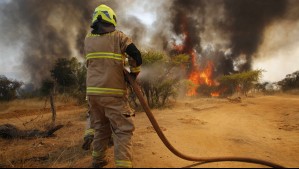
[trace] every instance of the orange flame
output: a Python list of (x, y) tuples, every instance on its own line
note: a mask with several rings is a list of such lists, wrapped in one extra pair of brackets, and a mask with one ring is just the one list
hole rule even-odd
[(173, 43), (173, 47), (176, 51), (181, 52), (183, 51), (184, 47), (183, 45), (178, 45), (175, 43)]
[[(192, 70), (188, 77), (188, 79), (194, 84), (190, 88), (187, 93), (187, 96), (195, 96), (198, 94), (196, 90), (197, 90), (198, 86), (199, 86), (204, 84), (209, 86), (213, 86), (215, 85), (215, 81), (213, 79), (213, 71), (214, 65), (212, 61), (208, 61), (205, 67), (201, 71), (196, 61), (197, 55), (196, 51), (193, 48), (193, 50), (188, 52), (190, 55), (191, 56), (190, 60), (192, 64)], [(185, 46), (183, 45), (178, 45), (174, 43), (173, 42), (173, 47), (176, 51), (181, 52), (183, 52), (185, 48)], [(187, 35), (187, 34), (188, 33), (184, 34)]]
[(191, 56), (190, 60), (192, 64), (191, 67), (191, 71), (188, 77), (188, 78), (193, 84), (193, 86), (188, 90), (187, 95), (190, 96), (195, 96), (198, 94), (197, 91), (198, 86), (203, 85), (213, 86), (217, 84), (215, 82), (213, 79), (213, 71), (214, 65), (212, 61), (208, 61), (205, 67), (206, 68), (200, 69), (196, 61), (197, 55), (196, 51), (193, 47), (195, 46), (190, 46), (186, 45), (191, 41), (190, 33), (189, 35), (188, 29), (188, 25), (187, 20), (185, 15), (182, 15), (181, 22), (181, 30), (183, 37), (182, 36), (183, 44), (181, 45), (177, 45), (174, 41), (173, 46), (174, 50), (175, 50), (182, 53), (187, 53)]
[(213, 72), (213, 63), (210, 61), (209, 61), (206, 66), (203, 70), (196, 69), (191, 72), (188, 79), (194, 84), (189, 90), (187, 94), (189, 96), (195, 96), (197, 95), (197, 91), (198, 86), (205, 84), (205, 85), (212, 86), (216, 84), (212, 78)]
[(211, 96), (214, 97), (218, 97), (227, 90), (227, 88), (223, 88), (219, 90), (211, 93)]
[(211, 95), (213, 97), (219, 97), (220, 96), (220, 92), (212, 92)]

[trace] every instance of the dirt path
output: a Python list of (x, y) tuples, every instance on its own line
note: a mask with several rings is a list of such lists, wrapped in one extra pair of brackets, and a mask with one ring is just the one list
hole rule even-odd
[[(274, 162), (288, 167), (299, 168), (299, 97), (291, 96), (260, 96), (258, 97), (248, 98), (242, 99), (242, 103), (231, 103), (225, 99), (217, 99), (213, 98), (201, 99), (185, 99), (181, 101), (177, 101), (171, 109), (152, 110), (159, 124), (171, 143), (180, 151), (188, 155), (204, 157), (237, 156), (256, 158)], [(85, 126), (85, 108), (75, 108), (71, 106), (72, 108), (67, 107), (58, 111), (58, 122), (67, 125), (56, 133), (56, 137), (50, 138), (41, 138), (26, 140), (19, 140), (9, 141), (0, 139), (0, 167), (44, 167), (49, 168), (53, 167), (60, 168), (90, 168), (91, 160), (90, 152), (85, 152), (81, 150), (82, 138)], [(134, 148), (134, 159), (133, 163), (135, 168), (166, 168), (197, 167), (201, 168), (214, 167), (244, 167), (248, 168), (259, 167), (266, 167), (253, 164), (234, 162), (229, 162), (213, 163), (198, 165), (194, 162), (183, 160), (172, 154), (163, 144), (158, 137), (151, 125), (145, 113), (138, 112), (135, 119), (136, 129), (133, 140)], [(37, 116), (33, 112), (32, 116), (13, 118), (0, 118), (0, 125), (9, 122), (22, 127), (24, 121), (29, 121)], [(113, 160), (113, 152), (111, 148), (108, 153), (111, 161), (107, 167), (114, 167)], [(40, 121), (46, 120), (50, 118), (50, 114), (44, 114), (42, 119), (37, 119)], [(30, 122), (31, 126), (27, 126), (27, 128), (36, 127), (35, 121)]]
[[(180, 103), (170, 110), (154, 111), (156, 118), (165, 131), (166, 135), (176, 148), (188, 155), (207, 157), (228, 156), (239, 156), (257, 158), (275, 162), (290, 167), (299, 167), (299, 161), (299, 98), (289, 98), (273, 96), (268, 97), (250, 98), (244, 100), (240, 104), (229, 103), (225, 100), (211, 99), (201, 99), (186, 101)], [(135, 132), (134, 163), (136, 167), (185, 167), (194, 163), (182, 160), (171, 154), (164, 146), (158, 138), (144, 114), (139, 114), (136, 118), (137, 131)], [(223, 163), (217, 163), (205, 164), (197, 167), (264, 167), (252, 164), (225, 162)]]

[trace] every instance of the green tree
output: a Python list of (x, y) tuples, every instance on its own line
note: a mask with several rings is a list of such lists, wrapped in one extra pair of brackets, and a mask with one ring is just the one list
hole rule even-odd
[(83, 63), (79, 63), (77, 68), (76, 75), (76, 79), (77, 81), (75, 89), (74, 87), (73, 96), (78, 99), (78, 103), (86, 103), (86, 78), (87, 70), (84, 64)]
[(69, 60), (65, 58), (61, 58), (57, 59), (54, 66), (52, 70), (50, 70), (51, 74), (51, 75), (55, 81), (58, 85), (57, 87), (58, 87), (59, 92), (64, 93), (65, 93), (67, 88), (72, 87), (77, 85), (77, 81), (76, 76), (78, 68), (78, 62), (76, 58), (71, 58), (73, 59)]
[(40, 90), (41, 96), (45, 96), (47, 97), (53, 92), (55, 83), (52, 79), (44, 79), (42, 82), (42, 84)]
[(254, 71), (249, 71), (235, 74), (223, 76), (218, 80), (220, 83), (219, 89), (220, 88), (225, 89), (224, 95), (230, 95), (238, 91), (247, 96), (248, 92), (252, 89), (259, 80), (261, 77), (263, 71), (261, 70), (252, 70)]
[(19, 81), (13, 80), (11, 80), (6, 77), (2, 75), (0, 75), (0, 101), (10, 101), (16, 98), (17, 98), (17, 91), (23, 84), (24, 83)]
[(162, 107), (168, 102), (170, 98), (175, 98), (178, 94), (179, 89), (181, 80), (180, 80), (183, 73), (182, 68), (186, 63), (189, 59), (189, 55), (178, 55), (171, 58), (169, 56), (162, 52), (150, 50), (142, 52), (143, 63), (142, 68), (142, 76), (140, 76), (140, 81), (141, 87), (147, 99), (147, 101), (150, 107)]
[(277, 83), (282, 87), (283, 92), (284, 91), (295, 89), (299, 89), (299, 71), (297, 71), (291, 74), (286, 75), (286, 77), (282, 80)]
[(255, 85), (255, 89), (260, 92), (261, 90), (261, 92), (265, 92), (267, 89), (266, 88), (269, 84), (270, 86), (270, 82), (264, 82), (262, 83), (258, 83)]
[(75, 97), (78, 101), (80, 103), (85, 103), (86, 91), (86, 73), (87, 71), (85, 65), (77, 60), (74, 56), (73, 58), (69, 59), (63, 58), (57, 59), (54, 66), (51, 70), (51, 75), (55, 82), (55, 87), (57, 91), (58, 92), (62, 94), (68, 94), (71, 96)]

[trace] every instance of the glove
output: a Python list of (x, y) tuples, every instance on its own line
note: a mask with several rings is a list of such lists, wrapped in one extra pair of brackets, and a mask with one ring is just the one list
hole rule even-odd
[(134, 79), (132, 80), (136, 80), (138, 75), (138, 73), (130, 73), (130, 76)]
[(88, 135), (84, 137), (84, 142), (82, 146), (82, 149), (85, 150), (89, 150), (92, 142), (93, 142), (94, 136), (92, 135)]

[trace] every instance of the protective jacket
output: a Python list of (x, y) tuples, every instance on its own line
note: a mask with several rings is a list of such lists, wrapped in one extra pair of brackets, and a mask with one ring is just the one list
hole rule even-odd
[[(123, 72), (126, 55), (125, 54), (126, 50), (132, 48), (132, 39), (127, 36), (120, 31), (116, 30), (110, 33), (102, 34), (94, 34), (90, 33), (86, 36), (85, 41), (85, 51), (87, 63), (87, 95), (111, 96), (118, 97), (123, 97), (126, 93), (126, 87), (125, 80)], [(140, 72), (140, 64), (135, 65), (131, 64), (131, 72), (137, 73)]]

